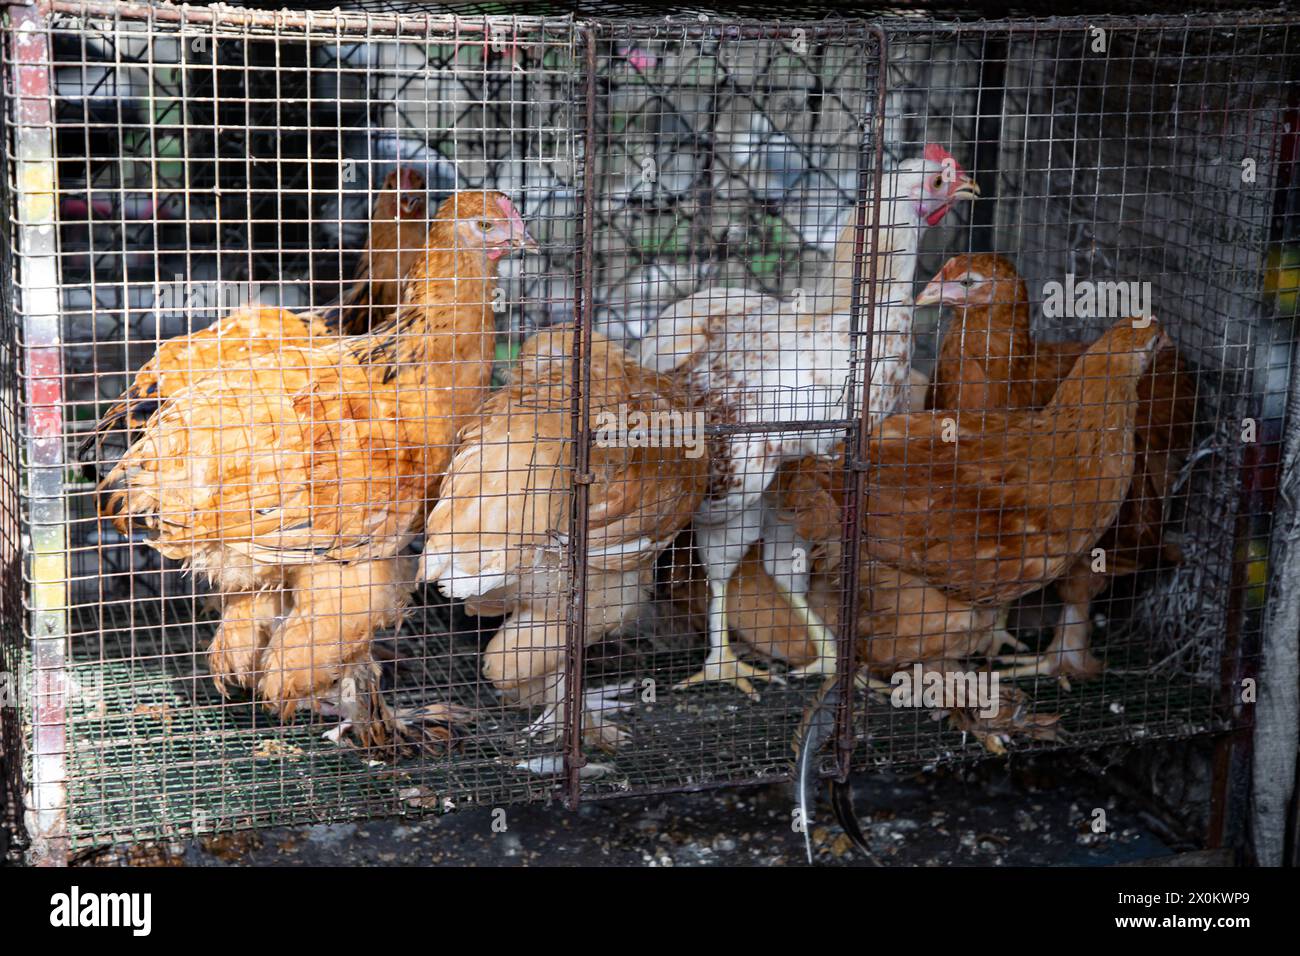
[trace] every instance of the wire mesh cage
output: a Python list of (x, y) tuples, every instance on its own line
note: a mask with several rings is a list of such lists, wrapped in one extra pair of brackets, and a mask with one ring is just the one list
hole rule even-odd
[(1242, 728), (1263, 634), (1277, 465), (1294, 350), (1297, 124), (1300, 107), (1294, 18), (1287, 12), (998, 21), (625, 11), (506, 17), (390, 9), (295, 12), (54, 1), (8, 11), (5, 52), (6, 307), (3, 316), (3, 668), (16, 690), (3, 724), (8, 782), (38, 856), (119, 841), (299, 822), (788, 779), (794, 738), (828, 744), (823, 774)]

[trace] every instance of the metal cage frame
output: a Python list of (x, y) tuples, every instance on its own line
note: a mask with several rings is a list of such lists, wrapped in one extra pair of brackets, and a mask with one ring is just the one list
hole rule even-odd
[[(1277, 30), (1294, 38), (1300, 20), (1288, 13), (1114, 16), (978, 21), (878, 18), (771, 21), (749, 16), (639, 18), (598, 14), (554, 18), (486, 17), (391, 12), (298, 12), (227, 8), (167, 7), (96, 0), (42, 0), (38, 4), (8, 6), (5, 55), (6, 130), (3, 275), (12, 291), (0, 313), (0, 387), (19, 384), (0, 401), (0, 442), (9, 463), (21, 451), (22, 470), (7, 468), (0, 495), (0, 671), (23, 675), (24, 708), (5, 710), (2, 723), (9, 802), (24, 805), (32, 862), (62, 863), (80, 845), (133, 837), (131, 827), (109, 834), (70, 836), (69, 751), (70, 549), (66, 504), (65, 405), (58, 241), (59, 220), (52, 17), (85, 17), (219, 36), (227, 29), (234, 39), (411, 38), (494, 34), (552, 36), (573, 55), (570, 139), (576, 166), (573, 256), (572, 487), (567, 556), (570, 587), (565, 614), (563, 731), (557, 751), (563, 766), (552, 779), (504, 793), (502, 799), (563, 799), (571, 808), (586, 799), (789, 779), (789, 769), (773, 766), (751, 779), (683, 779), (622, 789), (594, 784), (585, 772), (583, 684), (588, 674), (586, 567), (590, 486), (592, 346), (598, 303), (599, 160), (601, 153), (601, 57), (617, 42), (853, 41), (861, 46), (865, 68), (857, 90), (871, 106), (861, 120), (854, 208), (882, 194), (890, 137), (893, 55), (903, 47), (961, 40), (1002, 45), (1001, 53), (978, 61), (1008, 66), (1007, 43), (1105, 30)], [(1271, 524), (1257, 485), (1266, 463), (1245, 451), (1224, 466), (1241, 484), (1221, 489), (1233, 511), (1219, 688), (1193, 733), (1221, 734), (1214, 827), (1220, 839), (1227, 828), (1229, 774), (1241, 775), (1254, 729), (1254, 836), (1261, 861), (1278, 860), (1295, 762), (1296, 680), (1295, 634), (1300, 626), (1300, 596), (1288, 584), (1300, 575), (1295, 485), (1300, 479), (1300, 378), (1288, 360), (1280, 480)], [(863, 504), (867, 498), (868, 387), (861, 373), (870, 363), (879, 284), (880, 202), (855, 229), (849, 399), (852, 418), (820, 425), (841, 429), (851, 453), (844, 457), (839, 621), (857, 614)], [(851, 770), (893, 762), (890, 754), (861, 755), (876, 713), (853, 694), (859, 647), (846, 628), (837, 641), (840, 705), (836, 711), (832, 756), (822, 774), (844, 780)], [(377, 771), (374, 785), (392, 789), (352, 811), (421, 813), (445, 808), (396, 772)], [(1247, 300), (1264, 285), (1264, 252), (1257, 229), (1224, 291)], [(1252, 539), (1263, 540), (1269, 561), (1266, 602), (1247, 608)], [(1003, 176), (995, 156), (1005, 114), (998, 110), (996, 130), (975, 134), (977, 168)], [(205, 826), (191, 805), (159, 831), (197, 835)], [(986, 219), (973, 225), (987, 248), (1005, 248), (991, 237), (1014, 223)], [(1234, 692), (1243, 680), (1259, 680), (1261, 710), (1244, 706)], [(972, 751), (910, 754), (903, 763), (977, 759)], [(1257, 391), (1239, 387), (1245, 415), (1263, 416)], [(1126, 727), (1111, 727), (1084, 744), (1134, 739)], [(1297, 162), (1276, 152), (1260, 164), (1270, 176)], [(305, 806), (296, 817), (312, 820), (326, 808)], [(980, 76), (977, 94), (1006, 79)], [(1021, 129), (1010, 138), (1024, 144), (1034, 135)], [(1295, 97), (1300, 83), (1293, 77), (1282, 84)], [(1219, 410), (1214, 426), (1230, 419), (1230, 411)]]

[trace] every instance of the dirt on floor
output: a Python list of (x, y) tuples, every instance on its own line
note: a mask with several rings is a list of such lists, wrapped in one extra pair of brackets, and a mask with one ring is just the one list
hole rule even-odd
[[(805, 865), (804, 837), (795, 828), (793, 789), (786, 785), (647, 797), (629, 797), (586, 803), (574, 812), (554, 804), (471, 809), (442, 816), (305, 826), (219, 835), (189, 842), (138, 845), (86, 853), (77, 861), (83, 865), (271, 866), (277, 865), (652, 866)], [(989, 762), (972, 768), (864, 776), (854, 779), (857, 813), (878, 862), (890, 865), (1111, 865), (1166, 857), (1175, 847), (1159, 817), (1117, 795), (1104, 779), (1079, 767), (1077, 755), (1057, 754), (1015, 764)], [(848, 866), (872, 865), (849, 841), (823, 799), (810, 825), (818, 864)]]

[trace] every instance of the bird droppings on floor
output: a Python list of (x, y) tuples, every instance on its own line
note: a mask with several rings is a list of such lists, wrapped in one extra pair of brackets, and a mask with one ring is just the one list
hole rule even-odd
[[(220, 834), (196, 840), (118, 847), (82, 854), (81, 864), (146, 866), (405, 865), (528, 866), (546, 865), (691, 866), (804, 865), (804, 837), (795, 830), (792, 788), (776, 786), (588, 802), (575, 811), (543, 804), (470, 809), (447, 815), (315, 825)], [(1170, 851), (1144, 824), (1139, 812), (1072, 765), (1069, 753), (1027, 761), (901, 775), (884, 773), (854, 778), (855, 799), (863, 830), (878, 861), (889, 865), (1110, 865), (1169, 855)], [(810, 825), (818, 864), (842, 866), (869, 865), (834, 820), (828, 806), (820, 804)]]

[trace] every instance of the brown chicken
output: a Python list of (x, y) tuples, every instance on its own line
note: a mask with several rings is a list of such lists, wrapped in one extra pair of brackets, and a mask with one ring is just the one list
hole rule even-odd
[(341, 301), (340, 327), (345, 334), (362, 334), (390, 318), (398, 303), (401, 280), (423, 254), (429, 225), (425, 176), (413, 168), (400, 166), (385, 177), (372, 214), (369, 238), (358, 263), (354, 284)]
[[(1128, 492), (1133, 473), (1138, 384), (1168, 340), (1154, 321), (1142, 329), (1127, 320), (1118, 323), (1079, 359), (1048, 405), (1039, 412), (932, 412), (886, 418), (869, 441), (859, 625), (859, 651), (869, 670), (890, 669), (910, 659), (945, 672), (963, 656), (985, 656), (1012, 641), (1000, 626), (999, 608), (1063, 574), (1111, 526)], [(806, 539), (818, 543), (823, 571), (837, 568), (842, 464), (808, 459), (778, 476), (778, 491), (786, 516)], [(957, 725), (976, 734), (990, 749), (999, 750), (1013, 733), (1047, 738), (1056, 735), (1056, 716), (1029, 713), (1019, 692), (1003, 689), (993, 718), (980, 717), (967, 708), (952, 713)], [(810, 593), (810, 603), (834, 619), (838, 605), (823, 576)]]
[[(1064, 607), (1051, 644), (1040, 657), (1021, 659), (1012, 676), (1038, 674), (1083, 677), (1097, 676), (1103, 667), (1090, 651), (1091, 624), (1089, 606), (1114, 577), (1133, 573), (1176, 554), (1162, 544), (1165, 506), (1193, 441), (1196, 385), (1172, 346), (1161, 351), (1138, 385), (1135, 478), (1117, 520), (1097, 544), (1105, 554), (1104, 571), (1086, 554), (1055, 584)], [(954, 321), (943, 337), (932, 389), (933, 407), (971, 412), (1039, 408), (1048, 402), (1076, 359), (1088, 348), (1087, 344), (1034, 342), (1030, 335), (1030, 304), (1025, 284), (1009, 261), (995, 255), (964, 255), (951, 258), (916, 300), (921, 305), (942, 303), (954, 307)]]
[(970, 421), (963, 413), (930, 412), (893, 416), (876, 428), (869, 444), (867, 517), (863, 544), (872, 557), (973, 602), (1001, 606), (1055, 579), (1111, 526), (1126, 496), (1133, 476), (1138, 383), (1168, 340), (1153, 319), (1144, 329), (1123, 319), (1088, 349), (1042, 411), (994, 413)]
[[(860, 685), (889, 695), (891, 687), (880, 681), (911, 665), (923, 664), (925, 671), (969, 673), (969, 658), (986, 658), (1006, 647), (1025, 649), (1003, 628), (998, 609), (975, 606), (879, 562), (864, 560), (859, 571), (858, 612), (854, 617)], [(841, 462), (809, 457), (781, 468), (773, 491), (797, 511), (780, 515), (781, 520), (800, 521), (802, 531), (815, 534), (820, 543), (808, 555), (809, 570), (807, 600), (814, 613), (838, 634), (841, 606), (839, 555), (842, 497), (837, 490), (843, 474)], [(817, 660), (822, 650), (765, 565), (761, 545), (749, 550), (728, 585), (729, 625), (746, 646), (763, 656), (796, 667)], [(1056, 715), (1023, 713), (1023, 698), (1011, 687), (1000, 687), (996, 716), (982, 715), (969, 706), (949, 709), (952, 724), (973, 735), (994, 752), (1002, 752), (1013, 733), (1047, 739), (1055, 736)], [(708, 592), (706, 579), (687, 541), (674, 550), (668, 576), (671, 597), (697, 627), (707, 618)]]
[(333, 334), (321, 317), (265, 306), (253, 306), (232, 312), (202, 330), (165, 341), (151, 359), (137, 371), (126, 392), (102, 416), (95, 429), (78, 447), (77, 455), (90, 479), (97, 481), (108, 472), (137, 440), (152, 415), (175, 394), (211, 374), (215, 369), (247, 366), (261, 356), (277, 354), (282, 348), (324, 341)]
[[(573, 484), (573, 327), (559, 326), (536, 334), (524, 344), (512, 382), (485, 402), (481, 418), (464, 431), (427, 525), (423, 575), (450, 596), (465, 598), (471, 612), (509, 615), (484, 652), (484, 674), (515, 706), (544, 708), (529, 733), (552, 739), (560, 726), (564, 697), (565, 623), (569, 594), (569, 526)], [(678, 385), (668, 378), (646, 369), (602, 335), (593, 332), (590, 398), (591, 424), (597, 440), (590, 453), (585, 638), (590, 644), (621, 625), (641, 607), (653, 582), (654, 561), (688, 523), (705, 493), (708, 465), (701, 433), (697, 442), (662, 440), (670, 435), (656, 428), (657, 441), (648, 444), (635, 434), (639, 416), (656, 416), (686, 430), (692, 427), (691, 411)], [(622, 733), (605, 718), (620, 688), (597, 688), (583, 695), (587, 741), (605, 747), (617, 746)], [(621, 413), (626, 416), (627, 435), (600, 431)]]
[[(859, 660), (875, 669), (888, 671), (901, 664), (950, 660), (983, 655), (992, 647), (1016, 643), (999, 625), (997, 609), (979, 608), (881, 562), (867, 558), (861, 561), (858, 595)], [(843, 464), (839, 461), (807, 458), (786, 467), (778, 474), (777, 489), (781, 517), (797, 525), (800, 532), (817, 543), (810, 557), (816, 572), (812, 578), (809, 601), (819, 613), (838, 620), (841, 600), (840, 585)], [(788, 644), (780, 656), (792, 660), (816, 651), (807, 643), (803, 648)]]
[[(869, 444), (866, 513), (862, 547), (869, 558), (920, 579), (969, 604), (998, 608), (1058, 577), (1108, 529), (1125, 499), (1133, 476), (1138, 384), (1167, 340), (1154, 321), (1141, 330), (1125, 319), (1100, 338), (1077, 362), (1049, 404), (1042, 411), (990, 413), (984, 416), (934, 411), (889, 417), (876, 429)], [(833, 548), (840, 528), (827, 517), (835, 510), (809, 506), (812, 497), (795, 472), (783, 475), (782, 502), (803, 538)], [(832, 478), (832, 497), (839, 495)]]
[(148, 532), (150, 546), (206, 575), (219, 593), (222, 619), (209, 653), (213, 678), (222, 690), (231, 683), (257, 690), (267, 707), (287, 718), (297, 708), (337, 707), (363, 745), (379, 746), (409, 729), (390, 712), (378, 694), (378, 672), (369, 645), (375, 629), (397, 624), (413, 584), (413, 571), (399, 555), (421, 526), (429, 498), (449, 460), (455, 434), (473, 415), (487, 392), (494, 351), (494, 318), (490, 303), (498, 258), (512, 250), (536, 248), (514, 206), (500, 193), (462, 192), (443, 202), (428, 234), (426, 251), (407, 274), (397, 315), (365, 337), (300, 338), (269, 353), (225, 366), (223, 348), (181, 351), (193, 363), (202, 356), (214, 363), (209, 372), (170, 394), (148, 418), (139, 436), (102, 482), (105, 511), (124, 532), (132, 524)]
[[(926, 672), (969, 674), (972, 659), (986, 659), (1005, 648), (1026, 649), (1005, 630), (1002, 613), (996, 608), (978, 606), (865, 555), (858, 570), (857, 613), (854, 618), (860, 684), (887, 694), (893, 689), (876, 678), (889, 678), (901, 669), (920, 664)], [(840, 540), (842, 515), (843, 462), (807, 458), (784, 468), (777, 478), (778, 493), (786, 510), (782, 515), (820, 543), (810, 556), (814, 566), (808, 594), (809, 606), (838, 633), (841, 608)], [(1013, 735), (1054, 740), (1058, 716), (1025, 711), (1026, 698), (1012, 687), (998, 687), (996, 714), (988, 715), (973, 707), (948, 707), (950, 720), (956, 728), (971, 733), (993, 753), (1001, 753)], [(768, 613), (761, 619), (766, 626), (767, 652), (795, 663), (818, 653), (785, 614)], [(764, 570), (760, 565), (751, 572), (749, 588), (767, 602)]]

